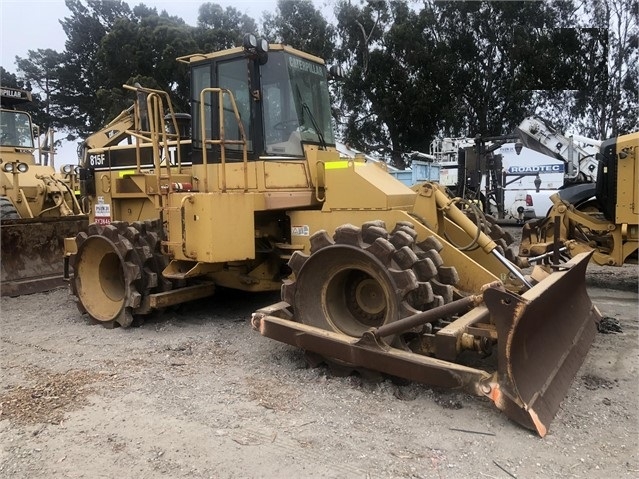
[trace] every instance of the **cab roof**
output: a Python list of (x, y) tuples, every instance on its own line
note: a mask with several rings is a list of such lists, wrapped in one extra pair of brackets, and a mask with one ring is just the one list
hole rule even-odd
[[(244, 50), (243, 47), (234, 47), (236, 48), (227, 49), (205, 54), (201, 53), (197, 53), (179, 57), (176, 59), (180, 62), (190, 64), (200, 62), (206, 60), (228, 56), (240, 56), (244, 54)], [(284, 44), (269, 44), (269, 52), (278, 51), (285, 51), (317, 63), (324, 64), (324, 60), (318, 57), (296, 49)]]
[(4, 107), (8, 107), (12, 108), (17, 105), (32, 102), (31, 92), (25, 90), (7, 87), (0, 87), (0, 106)]

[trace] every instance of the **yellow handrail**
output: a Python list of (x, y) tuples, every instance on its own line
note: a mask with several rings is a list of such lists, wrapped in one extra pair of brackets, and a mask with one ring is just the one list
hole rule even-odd
[[(208, 193), (208, 168), (207, 145), (220, 145), (221, 179), (222, 186), (221, 190), (225, 192), (227, 188), (226, 183), (226, 158), (225, 145), (230, 144), (237, 144), (242, 145), (244, 180), (244, 191), (248, 191), (248, 155), (246, 135), (233, 94), (229, 89), (209, 87), (201, 90), (200, 95), (199, 111), (200, 119), (200, 129), (202, 144), (202, 156), (204, 168), (204, 191)], [(203, 109), (205, 93), (218, 94), (219, 140), (207, 139), (206, 135), (205, 110)], [(226, 140), (224, 128), (224, 111), (223, 107), (224, 95), (228, 95), (240, 133), (241, 140)]]

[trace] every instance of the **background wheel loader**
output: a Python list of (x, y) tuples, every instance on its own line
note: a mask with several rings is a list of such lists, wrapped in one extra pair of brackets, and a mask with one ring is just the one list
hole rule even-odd
[(522, 266), (541, 261), (558, 263), (562, 255), (572, 257), (585, 252), (592, 253), (592, 260), (599, 265), (621, 266), (625, 263), (637, 264), (639, 243), (639, 132), (603, 141), (598, 156), (599, 165), (596, 186), (596, 207), (593, 212), (582, 211), (576, 206), (556, 195), (552, 196), (553, 206), (546, 218), (526, 223), (523, 230), (519, 254)]
[(64, 251), (64, 238), (76, 234), (88, 225), (87, 217), (83, 213), (76, 198), (77, 179), (74, 165), (64, 165), (59, 173), (55, 171), (52, 133), (46, 132), (51, 150), (40, 146), (38, 131), (32, 124), (30, 116), (27, 112), (19, 110), (19, 106), (31, 102), (31, 94), (27, 91), (4, 87), (0, 88), (0, 195), (1, 249), (1, 294), (13, 296), (41, 291), (64, 285), (61, 257)]
[(460, 200), (448, 197), (436, 184), (426, 183), (409, 189), (377, 164), (342, 159), (335, 147), (328, 88), (330, 73), (321, 59), (284, 45), (271, 45), (248, 34), (242, 47), (179, 58), (190, 67), (192, 135), (186, 138), (166, 94), (136, 86), (130, 144), (109, 146), (84, 164), (80, 174), (92, 224), (66, 251), (72, 268), (71, 289), (81, 311), (105, 326), (125, 326), (153, 310), (210, 295), (218, 285), (251, 292), (281, 290), (282, 301), (255, 313), (251, 325), (263, 335), (301, 347), (314, 362), (324, 361), (351, 369), (365, 368), (430, 384), (462, 389), (489, 398), (512, 419), (544, 435), (595, 335), (598, 315), (585, 290), (585, 270), (589, 257), (583, 254), (557, 270), (537, 268), (527, 277), (507, 259), (500, 232), (477, 212), (472, 220), (457, 207)]

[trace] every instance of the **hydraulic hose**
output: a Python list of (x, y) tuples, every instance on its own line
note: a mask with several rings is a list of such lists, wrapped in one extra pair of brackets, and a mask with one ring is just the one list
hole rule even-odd
[(460, 209), (455, 206), (454, 201), (451, 201), (447, 195), (437, 188), (434, 188), (436, 202), (438, 207), (443, 210), (444, 214), (467, 234), (472, 238), (476, 238), (475, 242), (488, 254), (492, 254), (501, 263), (529, 289), (533, 286), (523, 275), (516, 266), (507, 259), (498, 251), (496, 243), (487, 235), (481, 231), (480, 227), (467, 217)]

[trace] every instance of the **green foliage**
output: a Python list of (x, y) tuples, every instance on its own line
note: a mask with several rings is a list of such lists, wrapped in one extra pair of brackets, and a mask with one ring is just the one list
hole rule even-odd
[[(229, 32), (236, 35), (241, 35), (247, 32), (257, 32), (257, 27), (255, 21), (250, 17), (242, 13), (233, 7), (228, 7), (224, 10), (219, 4), (209, 3), (204, 3), (199, 7), (198, 26), (210, 30), (216, 30), (222, 32)], [(227, 48), (235, 45), (226, 45), (223, 47)]]
[(66, 5), (72, 15), (63, 19), (61, 24), (67, 36), (64, 55), (64, 64), (59, 73), (60, 95), (58, 101), (67, 128), (77, 132), (81, 135), (85, 135), (98, 129), (108, 119), (96, 101), (97, 92), (104, 87), (107, 79), (113, 72), (104, 70), (100, 60), (100, 47), (103, 39), (120, 18), (131, 18), (132, 14), (127, 4), (119, 0), (106, 2), (95, 0), (88, 0), (85, 4), (78, 0), (65, 0)]
[[(337, 6), (337, 31), (341, 44), (336, 56), (347, 68), (349, 74), (340, 91), (340, 105), (344, 119), (343, 134), (346, 141), (361, 149), (375, 149), (389, 155), (396, 166), (403, 166), (406, 153), (416, 149), (426, 151), (431, 140), (437, 136), (501, 135), (510, 133), (527, 115), (547, 113), (559, 127), (566, 128), (587, 113), (590, 108), (602, 113), (615, 103), (611, 99), (597, 101), (597, 87), (606, 84), (610, 70), (606, 65), (608, 44), (607, 30), (601, 27), (579, 27), (578, 9), (573, 2), (485, 1), (462, 2), (448, 1), (426, 1), (421, 5), (398, 1), (355, 2), (343, 0)], [(632, 0), (615, 0), (599, 5), (609, 5)]]
[(592, 0), (585, 3), (585, 14), (590, 20), (593, 31), (597, 32), (596, 38), (592, 40), (590, 46), (591, 50), (604, 49), (605, 54), (598, 57), (597, 69), (584, 79), (585, 87), (575, 95), (574, 110), (578, 119), (576, 123), (584, 134), (600, 138), (605, 138), (639, 130), (639, 101), (637, 83), (639, 72), (638, 64), (639, 54), (639, 28), (637, 21), (639, 14), (639, 2), (635, 0)]
[(24, 81), (19, 79), (15, 74), (8, 71), (4, 67), (0, 66), (0, 86), (4, 86), (8, 87), (13, 88), (25, 89), (25, 85)]
[[(446, 74), (454, 92), (450, 106), (455, 118), (449, 118), (446, 131), (459, 136), (498, 135), (509, 133), (523, 118), (532, 101), (533, 89), (546, 89), (542, 84), (547, 78), (545, 73), (534, 69), (528, 72), (522, 71), (522, 64), (525, 68), (536, 58), (534, 52), (520, 50), (528, 45), (522, 40), (531, 32), (542, 32), (555, 20), (547, 5), (541, 2), (434, 2), (433, 13), (437, 30), (432, 29), (431, 34), (437, 43), (443, 42), (448, 48)], [(551, 56), (533, 64), (550, 70), (558, 59)], [(536, 79), (531, 81), (535, 88), (525, 82), (534, 75)]]
[[(164, 90), (171, 93), (173, 104), (179, 110), (188, 110), (188, 81), (186, 68), (176, 61), (177, 57), (186, 55), (198, 50), (192, 35), (193, 28), (184, 24), (180, 19), (163, 14), (158, 15), (156, 11), (136, 7), (133, 19), (121, 18), (113, 26), (109, 33), (104, 36), (98, 54), (102, 70), (110, 72), (98, 89), (98, 105), (105, 113), (105, 118), (112, 118), (131, 104), (131, 95), (122, 95), (122, 84), (133, 85), (136, 81), (146, 87)], [(141, 13), (145, 16), (137, 17)], [(146, 81), (139, 80), (146, 77)]]
[[(579, 133), (601, 138), (638, 129), (639, 113), (637, 87), (637, 0), (567, 0), (543, 2), (517, 1), (386, 1), (340, 0), (334, 4), (335, 24), (331, 26), (312, 0), (279, 0), (276, 11), (263, 15), (262, 34), (271, 41), (282, 42), (340, 65), (349, 73), (341, 83), (333, 83), (338, 138), (362, 150), (382, 152), (401, 168), (412, 150), (427, 151), (433, 137), (509, 134), (525, 116), (535, 113), (546, 117), (561, 130), (573, 125)], [(176, 111), (188, 111), (189, 83), (187, 67), (175, 58), (237, 46), (245, 32), (259, 33), (255, 20), (234, 8), (206, 2), (200, 6), (197, 26), (188, 26), (182, 19), (140, 4), (132, 8), (121, 0), (66, 0), (70, 15), (60, 22), (67, 37), (64, 52), (42, 49), (29, 51), (27, 58), (17, 58), (18, 75), (13, 76), (0, 68), (0, 82), (7, 85), (20, 84), (32, 90), (36, 104), (31, 110), (38, 125), (64, 128), (84, 136), (95, 131), (132, 103), (132, 96), (122, 85), (136, 83), (169, 92)]]
[[(382, 66), (383, 58), (378, 54), (374, 60), (374, 67), (371, 67), (371, 54), (380, 48), (384, 25), (388, 23), (390, 16), (387, 5), (383, 2), (368, 3), (360, 8), (347, 1), (342, 1), (336, 6), (337, 24), (337, 33), (341, 40), (341, 46), (336, 53), (336, 58), (343, 63), (348, 73), (340, 88), (340, 112), (342, 135), (346, 143), (364, 151), (376, 151), (386, 153), (393, 151), (392, 138), (388, 138), (386, 121), (391, 121), (387, 110), (393, 106), (391, 95), (386, 95), (385, 81), (390, 80), (387, 76), (393, 65)], [(384, 96), (388, 96), (388, 101), (384, 101)]]
[(35, 51), (29, 50), (27, 59), (17, 58), (16, 63), (22, 77), (30, 90), (36, 91), (32, 94), (35, 103), (29, 107), (33, 121), (45, 131), (49, 128), (57, 129), (64, 127), (58, 102), (60, 93), (59, 72), (64, 63), (64, 55), (51, 49), (40, 49)]
[(257, 27), (255, 21), (250, 17), (241, 13), (236, 9), (232, 7), (228, 7), (224, 10), (219, 4), (209, 3), (204, 3), (199, 7), (198, 26), (194, 33), (194, 38), (199, 48), (198, 51), (203, 52), (211, 52), (234, 47), (240, 44), (244, 33), (257, 33)]
[(46, 124), (67, 128), (83, 136), (95, 131), (132, 103), (131, 95), (121, 85), (139, 83), (146, 87), (160, 89), (170, 93), (174, 108), (178, 111), (188, 111), (189, 83), (187, 67), (175, 58), (203, 51), (211, 51), (236, 46), (245, 30), (256, 31), (255, 21), (231, 7), (224, 10), (218, 5), (210, 3), (202, 4), (197, 28), (187, 25), (182, 19), (140, 4), (131, 9), (123, 1), (65, 0), (71, 15), (60, 22), (67, 36), (65, 52), (42, 51), (30, 52), (28, 59), (19, 59), (18, 66), (22, 77), (30, 81), (46, 101)]
[(328, 62), (332, 60), (334, 53), (334, 42), (335, 30), (326, 20), (320, 11), (314, 7), (313, 2), (309, 0), (278, 0), (276, 13), (265, 13), (263, 25), (264, 36), (272, 42), (284, 43), (298, 49), (317, 56)]

